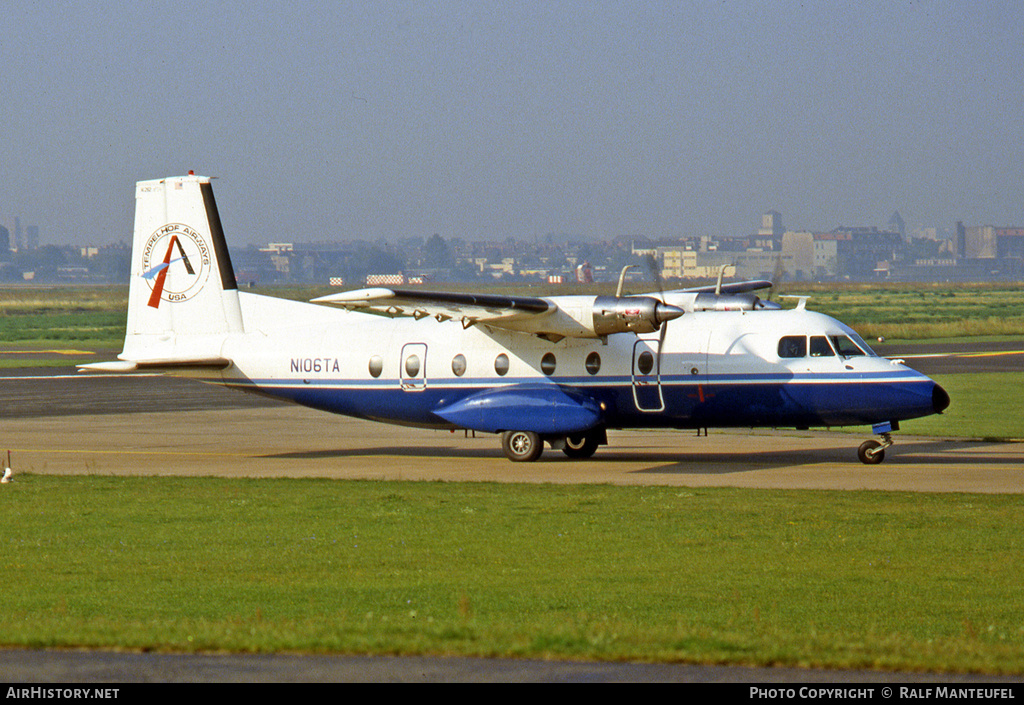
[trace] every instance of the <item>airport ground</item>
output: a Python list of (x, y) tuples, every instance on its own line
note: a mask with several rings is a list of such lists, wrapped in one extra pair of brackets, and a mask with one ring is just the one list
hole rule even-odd
[[(741, 430), (712, 432), (704, 437), (692, 431), (609, 431), (610, 444), (586, 461), (571, 460), (549, 448), (536, 464), (511, 464), (502, 456), (497, 437), (391, 426), (337, 416), (190, 381), (153, 376), (84, 376), (67, 367), (17, 369), (4, 372), (0, 451), (11, 450), (17, 472), (312, 477), (347, 479), (637, 484), (824, 489), (866, 489), (1014, 493), (1023, 491), (1019, 468), (1024, 467), (1024, 444), (898, 435), (883, 464), (869, 467), (857, 462), (855, 449), (870, 433)], [(1022, 370), (1024, 359), (1020, 342), (962, 347), (920, 346), (900, 351), (910, 365), (927, 374)]]
[[(231, 408), (108, 413), (83, 416), (43, 416), (4, 420), (0, 450), (11, 450), (15, 472), (136, 475), (206, 475), (258, 477), (320, 477), (340, 479), (638, 484), (844, 490), (857, 489), (1015, 493), (1024, 489), (1019, 470), (1024, 466), (1024, 445), (900, 436), (883, 464), (869, 467), (856, 461), (856, 446), (867, 437), (846, 433), (779, 431), (710, 432), (706, 437), (687, 431), (610, 431), (609, 444), (587, 461), (574, 461), (549, 448), (536, 464), (512, 464), (504, 458), (496, 437), (394, 427), (337, 417), (290, 405), (238, 406)], [(186, 388), (168, 381), (134, 379), (128, 386), (143, 397), (157, 389), (164, 400)], [(93, 379), (82, 384), (95, 388), (99, 400), (114, 384)]]
[[(835, 432), (757, 431), (712, 432), (704, 437), (688, 431), (612, 431), (609, 444), (588, 461), (573, 461), (549, 449), (537, 464), (509, 464), (494, 436), (400, 428), (338, 417), (258, 397), (169, 378), (84, 376), (64, 367), (30, 368), (3, 371), (0, 452), (10, 450), (14, 473), (199, 475), (397, 480), (636, 484), (833, 489), (876, 489), (933, 492), (1021, 493), (1024, 444), (948, 438), (899, 437), (882, 465), (866, 467), (855, 460), (861, 435)], [(413, 659), (222, 657), (0, 651), (6, 681), (328, 680), (333, 681), (545, 680), (778, 682), (783, 681), (873, 681), (876, 674), (806, 672), (795, 669), (712, 669), (689, 666), (599, 665), (452, 659)], [(952, 351), (936, 346), (904, 351), (910, 365), (927, 373), (1022, 370), (1021, 344)]]

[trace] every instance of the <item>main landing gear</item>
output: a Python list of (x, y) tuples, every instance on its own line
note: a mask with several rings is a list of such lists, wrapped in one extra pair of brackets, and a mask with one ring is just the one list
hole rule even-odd
[(884, 459), (885, 453), (885, 449), (893, 445), (891, 432), (899, 429), (898, 422), (887, 422), (873, 426), (873, 431), (881, 437), (882, 441), (872, 440), (866, 441), (859, 446), (858, 451), (858, 457), (861, 462), (865, 464), (880, 464)]
[(552, 448), (559, 449), (568, 457), (574, 459), (583, 459), (591, 457), (600, 445), (607, 444), (606, 432), (602, 429), (595, 429), (577, 434), (546, 439), (532, 431), (506, 431), (501, 434), (503, 451), (508, 459), (514, 462), (532, 462), (538, 459), (542, 453), (545, 440), (549, 442)]
[(504, 431), (502, 435), (502, 448), (507, 458), (514, 462), (533, 462), (539, 458), (543, 450), (543, 441), (536, 432), (528, 431)]

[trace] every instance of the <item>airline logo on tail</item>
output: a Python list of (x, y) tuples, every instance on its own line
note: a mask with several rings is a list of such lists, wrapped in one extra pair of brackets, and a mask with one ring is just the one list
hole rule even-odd
[(201, 291), (208, 277), (211, 267), (211, 251), (202, 235), (188, 226), (178, 223), (163, 225), (150, 236), (142, 250), (142, 277), (149, 283), (151, 290), (148, 306), (158, 308), (161, 301), (180, 302), (189, 300)]

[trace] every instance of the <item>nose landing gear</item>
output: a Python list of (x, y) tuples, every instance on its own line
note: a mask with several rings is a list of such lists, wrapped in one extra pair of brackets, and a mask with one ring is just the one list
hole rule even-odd
[(876, 424), (873, 428), (873, 432), (877, 434), (881, 437), (882, 441), (870, 440), (863, 442), (858, 449), (858, 457), (861, 462), (865, 464), (880, 464), (884, 459), (885, 453), (885, 449), (893, 445), (894, 441), (892, 439), (891, 432), (899, 429), (898, 422), (888, 422), (881, 424)]

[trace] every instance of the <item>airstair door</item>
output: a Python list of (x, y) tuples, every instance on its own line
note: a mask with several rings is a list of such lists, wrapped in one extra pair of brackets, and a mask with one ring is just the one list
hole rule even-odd
[(427, 380), (426, 376), (427, 348), (426, 344), (418, 343), (412, 343), (404, 345), (401, 353), (400, 370), (401, 389), (408, 391), (421, 391), (426, 388)]
[(651, 340), (639, 339), (634, 344), (632, 364), (632, 386), (634, 401), (637, 409), (643, 412), (659, 412), (664, 411), (665, 407), (661, 386), (660, 369), (660, 340), (656, 338)]

